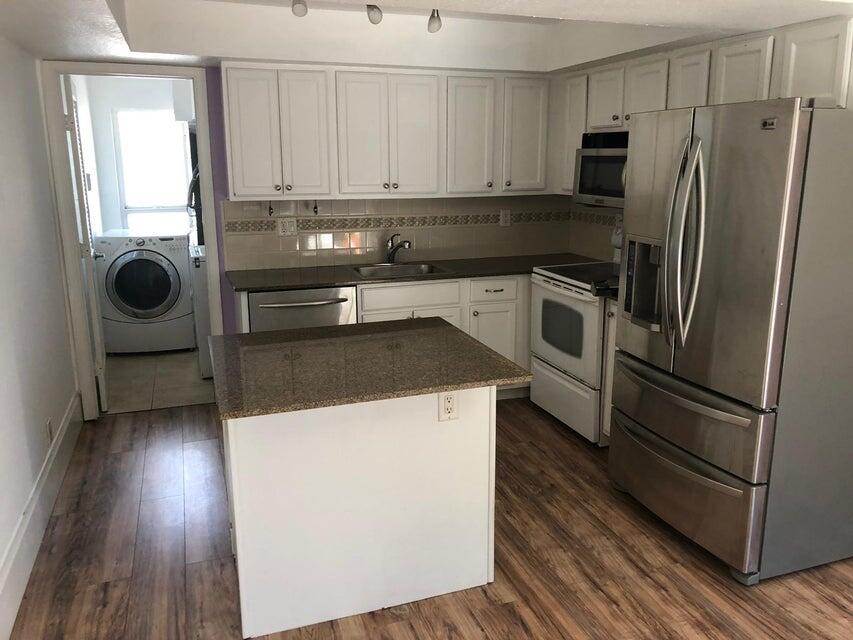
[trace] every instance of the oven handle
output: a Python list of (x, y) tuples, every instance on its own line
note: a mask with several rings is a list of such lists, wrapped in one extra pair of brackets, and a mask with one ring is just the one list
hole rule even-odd
[(550, 284), (548, 281), (533, 276), (532, 280), (533, 284), (551, 292), (587, 303), (592, 304), (598, 304), (599, 300), (597, 297), (584, 295), (567, 289)]

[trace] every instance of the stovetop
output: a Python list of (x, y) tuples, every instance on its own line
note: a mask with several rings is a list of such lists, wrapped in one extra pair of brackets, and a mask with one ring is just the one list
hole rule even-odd
[(579, 264), (544, 266), (535, 268), (534, 272), (547, 277), (591, 291), (596, 295), (604, 295), (618, 290), (620, 265), (613, 262), (605, 261)]

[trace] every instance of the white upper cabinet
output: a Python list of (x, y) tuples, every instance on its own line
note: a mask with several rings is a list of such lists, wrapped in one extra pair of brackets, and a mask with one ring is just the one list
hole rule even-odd
[(595, 72), (589, 74), (588, 97), (588, 128), (592, 129), (611, 128), (620, 128), (623, 124), (624, 89), (625, 71), (624, 66)]
[(283, 172), (285, 195), (321, 195), (329, 193), (329, 154), (327, 92), (327, 77), (324, 71), (288, 71), (279, 71), (279, 91), (281, 111), (281, 134), (283, 158)]
[(548, 97), (548, 81), (544, 78), (505, 78), (504, 113), (503, 160), (503, 191), (539, 190), (545, 189)]
[(721, 45), (714, 49), (712, 57), (712, 72), (713, 84), (711, 104), (719, 104), (768, 99), (774, 36), (763, 36)]
[(826, 22), (803, 25), (786, 30), (780, 38), (782, 53), (781, 81), (778, 92), (781, 97), (794, 97), (815, 98), (815, 107), (846, 107), (847, 101), (853, 32), (850, 19), (845, 18)]
[(563, 155), (562, 190), (572, 191), (574, 187), (574, 179), (576, 160), (576, 152), (581, 147), (583, 135), (586, 129), (587, 113), (587, 75), (567, 78), (565, 88), (565, 132)]
[(630, 63), (626, 68), (625, 83), (625, 121), (630, 123), (630, 114), (662, 110), (666, 109), (667, 97), (669, 61), (664, 59), (644, 60)]
[(228, 68), (225, 75), (228, 122), (227, 132), (230, 163), (231, 194), (235, 196), (273, 197), (282, 195), (283, 186), (278, 77), (275, 69), (244, 69)]
[(491, 193), (494, 186), (494, 130), (495, 78), (451, 76), (447, 80), (447, 191), (451, 193)]
[(337, 72), (338, 153), (339, 157), (339, 184), (341, 193), (388, 193), (390, 189), (390, 176), (388, 138), (389, 125), (388, 100), (388, 75), (383, 73)]
[(438, 76), (401, 74), (389, 76), (389, 136), (391, 193), (434, 193), (438, 191), (438, 113), (439, 107)]
[(709, 84), (711, 50), (703, 50), (674, 55), (670, 60), (669, 71), (669, 84), (667, 100), (667, 108), (672, 109), (707, 105)]

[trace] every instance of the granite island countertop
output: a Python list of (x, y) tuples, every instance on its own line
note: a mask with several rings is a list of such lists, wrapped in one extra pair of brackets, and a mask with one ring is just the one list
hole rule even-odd
[(353, 270), (356, 265), (348, 265), (227, 271), (226, 276), (236, 292), (256, 292), (344, 286), (382, 282), (397, 282), (516, 275), (532, 273), (533, 267), (564, 264), (576, 264), (601, 261), (574, 253), (560, 253), (483, 258), (410, 261), (428, 263), (440, 268), (439, 272), (408, 277), (382, 278), (363, 278)]
[(385, 322), (331, 326), (210, 337), (210, 343), (217, 405), (223, 420), (481, 387), (527, 383), (533, 378), (530, 373), (440, 318), (421, 318)]

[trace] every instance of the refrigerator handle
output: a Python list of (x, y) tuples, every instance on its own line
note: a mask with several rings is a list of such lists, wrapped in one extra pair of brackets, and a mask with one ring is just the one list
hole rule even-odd
[(697, 155), (698, 159), (697, 170), (698, 207), (697, 212), (698, 220), (696, 241), (697, 245), (694, 254), (694, 262), (692, 274), (692, 280), (685, 317), (682, 346), (687, 337), (691, 325), (697, 297), (703, 262), (703, 254), (706, 220), (706, 199), (707, 195), (704, 159), (701, 140), (697, 138)]
[(671, 237), (673, 226), (673, 218), (676, 207), (676, 202), (682, 178), (682, 171), (689, 148), (691, 138), (687, 136), (684, 141), (681, 152), (677, 155), (673, 170), (673, 180), (668, 202), (666, 229), (663, 244), (663, 252), (661, 272), (663, 276), (660, 288), (662, 328), (667, 344), (672, 345), (673, 341), (672, 313), (670, 297), (670, 284), (672, 279), (670, 255)]
[[(701, 156), (701, 139), (694, 138), (691, 150), (686, 165), (673, 214), (670, 241), (674, 243), (674, 255), (669, 255), (669, 250), (673, 245), (669, 245), (667, 249), (669, 291), (668, 295), (669, 301), (673, 308), (676, 342), (678, 347), (684, 347), (687, 331), (687, 316), (682, 294), (684, 239), (689, 201), (694, 188), (694, 181)], [(689, 314), (692, 316), (692, 307)]]

